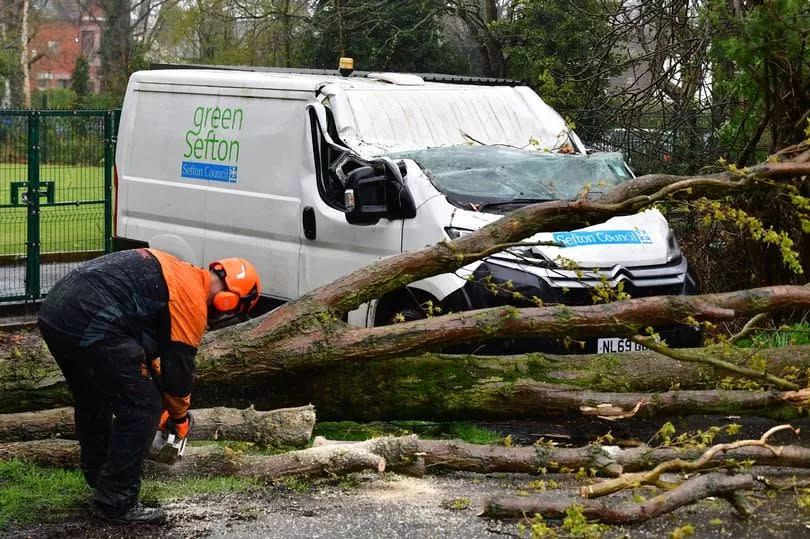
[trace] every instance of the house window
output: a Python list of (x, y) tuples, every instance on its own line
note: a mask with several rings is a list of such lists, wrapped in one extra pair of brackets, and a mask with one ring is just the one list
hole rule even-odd
[(61, 46), (61, 42), (58, 40), (52, 40), (47, 42), (48, 49), (50, 54), (59, 54), (60, 52)]
[(49, 86), (50, 73), (44, 73), (39, 75), (37, 83), (38, 89), (43, 90), (48, 88)]
[(87, 30), (83, 30), (81, 33), (81, 47), (82, 55), (89, 59), (90, 59), (95, 51), (95, 32)]

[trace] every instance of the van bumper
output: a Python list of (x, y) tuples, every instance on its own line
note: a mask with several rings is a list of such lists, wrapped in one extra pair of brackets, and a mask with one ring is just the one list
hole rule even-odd
[[(501, 306), (528, 307), (538, 306), (532, 298), (539, 298), (543, 304), (594, 305), (589, 286), (569, 287), (558, 286), (555, 279), (485, 260), (475, 271), (471, 279), (460, 289), (449, 295), (442, 303), (444, 310), (469, 310)], [(670, 263), (655, 267), (624, 271), (613, 269), (611, 276), (619, 275), (624, 284), (624, 291), (634, 298), (668, 295), (693, 295), (698, 293), (696, 283), (689, 273), (685, 259), (679, 259)], [(598, 353), (598, 336), (575, 341), (566, 340), (562, 334), (559, 339), (549, 338), (506, 339), (487, 343), (484, 348), (473, 345), (464, 350), (448, 350), (468, 353), (471, 349), (484, 353), (517, 353), (540, 352), (559, 354), (585, 354)], [(672, 326), (653, 328), (670, 346), (677, 348), (701, 346), (702, 333), (690, 326), (677, 324)], [(570, 279), (565, 279), (565, 284), (570, 284)]]

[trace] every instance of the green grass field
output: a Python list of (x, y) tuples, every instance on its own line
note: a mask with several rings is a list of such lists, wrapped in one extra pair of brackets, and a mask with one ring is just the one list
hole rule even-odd
[[(40, 220), (41, 253), (103, 250), (104, 204), (76, 204), (60, 206), (42, 206)], [(1, 163), (0, 168), (0, 255), (21, 255), (26, 252), (27, 218), (25, 207), (11, 207), (12, 183), (27, 180), (27, 164)], [(102, 166), (80, 165), (42, 165), (40, 173), (40, 182), (54, 181), (54, 199), (55, 203), (97, 201), (103, 201), (104, 171)], [(46, 200), (43, 196), (40, 201), (45, 204)]]

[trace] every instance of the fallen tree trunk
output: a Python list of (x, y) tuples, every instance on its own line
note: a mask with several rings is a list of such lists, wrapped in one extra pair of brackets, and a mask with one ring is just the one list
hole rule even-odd
[[(457, 343), (481, 342), (497, 338), (631, 336), (641, 333), (649, 326), (662, 327), (699, 321), (725, 321), (742, 316), (810, 308), (810, 288), (798, 286), (774, 286), (750, 290), (698, 296), (649, 297), (598, 305), (519, 308), (508, 306), (454, 313), (390, 326), (354, 329), (341, 321), (345, 314), (363, 303), (423, 278), (453, 270), (509, 247), (540, 231), (565, 230), (596, 222), (610, 216), (631, 213), (674, 194), (691, 199), (709, 192), (732, 192), (769, 185), (764, 179), (789, 178), (810, 171), (810, 165), (800, 160), (804, 147), (780, 154), (776, 161), (708, 177), (684, 178), (658, 176), (635, 179), (605, 193), (600, 201), (583, 199), (542, 203), (521, 208), (469, 235), (384, 259), (349, 274), (253, 321), (212, 334), (200, 347), (197, 361), (198, 387), (217, 400), (217, 390), (224, 386), (251, 387), (254, 394), (240, 393), (248, 402), (268, 394), (268, 378), (284, 376), (310, 376), (312, 372), (350, 363), (375, 362), (413, 355), (424, 350)], [(17, 410), (42, 408), (42, 392), (22, 389), (12, 396)], [(764, 382), (777, 382), (785, 389), (800, 389), (794, 381), (763, 379), (762, 373), (748, 367), (745, 375)], [(65, 389), (50, 381), (43, 386), (54, 392), (47, 395), (51, 403), (66, 397)], [(511, 380), (519, 380), (523, 392), (532, 383), (549, 383), (548, 379), (512, 375)], [(713, 356), (730, 352), (719, 348), (698, 352)], [(532, 389), (534, 396), (552, 389), (547, 385)], [(508, 393), (515, 388), (507, 384), (495, 390)], [(298, 400), (273, 406), (277, 407), (302, 403)], [(488, 408), (491, 397), (487, 395), (482, 410)], [(523, 413), (529, 415), (541, 412), (536, 408)], [(427, 408), (433, 404), (430, 398), (423, 400)], [(8, 369), (18, 376), (16, 364)], [(571, 383), (559, 391), (575, 389)], [(398, 408), (403, 401), (396, 401), (391, 407)], [(665, 365), (674, 365), (673, 360), (663, 360)], [(535, 398), (543, 403), (552, 397)], [(38, 355), (44, 355), (40, 343)]]
[[(388, 467), (405, 466), (415, 461), (418, 448), (416, 436), (393, 438), (376, 438), (365, 442), (335, 445), (291, 451), (271, 456), (249, 455), (216, 446), (188, 447), (184, 456), (172, 465), (146, 460), (146, 472), (162, 478), (172, 477), (179, 478), (206, 476), (231, 476), (248, 477), (264, 480), (272, 480), (288, 476), (315, 476), (334, 473), (339, 474), (364, 470), (383, 471)], [(79, 464), (79, 443), (72, 440), (52, 439), (27, 442), (14, 442), (0, 445), (0, 460), (22, 459), (40, 464), (76, 468)]]
[[(314, 406), (309, 405), (296, 408), (279, 409), (268, 411), (258, 411), (253, 408), (240, 410), (222, 407), (193, 409), (194, 426), (189, 435), (190, 440), (213, 440), (222, 439), (252, 442), (262, 447), (305, 447), (311, 438), (316, 418)], [(0, 442), (23, 441), (56, 437), (75, 438), (75, 429), (73, 408), (63, 408), (11, 414), (0, 414)]]
[(476, 342), (498, 338), (565, 337), (572, 339), (610, 335), (628, 337), (643, 333), (646, 327), (663, 327), (689, 319), (716, 321), (727, 321), (740, 316), (749, 317), (763, 312), (770, 313), (788, 309), (810, 309), (810, 287), (784, 285), (702, 296), (660, 296), (585, 306), (556, 306), (519, 309), (511, 306), (468, 311), (386, 326), (370, 328), (350, 328), (338, 320), (329, 325), (309, 328), (281, 338), (274, 333), (261, 333), (263, 317), (241, 327), (224, 329), (200, 348), (197, 360), (198, 380), (223, 382), (242, 380), (259, 375), (279, 374), (293, 370), (317, 369), (351, 361), (356, 362), (389, 359), (445, 345)]
[[(623, 500), (611, 502), (605, 501), (585, 500), (573, 495), (564, 495), (558, 492), (549, 492), (529, 497), (507, 496), (492, 498), (486, 502), (483, 515), (492, 518), (521, 518), (539, 514), (545, 518), (564, 518), (567, 509), (574, 505), (581, 506), (583, 514), (586, 518), (612, 524), (624, 524), (644, 521), (672, 511), (680, 507), (711, 496), (726, 498), (733, 496), (741, 490), (749, 490), (757, 487), (757, 482), (751, 474), (730, 475), (721, 473), (712, 473), (691, 478), (672, 490), (667, 491), (641, 503), (633, 504)], [(736, 502), (732, 504), (737, 508), (740, 504)]]
[[(643, 397), (650, 400), (639, 413), (643, 416), (655, 413), (743, 413), (759, 413), (789, 417), (795, 412), (769, 392), (707, 392), (705, 396), (667, 391), (674, 386), (685, 390), (714, 388), (727, 373), (705, 365), (675, 361), (650, 351), (623, 354), (577, 355), (530, 354), (518, 356), (490, 356), (425, 354), (388, 360), (345, 364), (330, 368), (257, 376), (240, 382), (226, 383), (214, 380), (197, 380), (193, 397), (195, 407), (226, 406), (244, 408), (252, 405), (265, 410), (310, 403), (316, 405), (321, 420), (353, 419), (363, 421), (416, 418), (457, 418), (536, 417), (542, 409), (557, 415), (580, 412), (579, 407), (611, 402), (630, 409)], [(69, 405), (71, 401), (58, 368), (35, 331), (0, 335), (0, 414)], [(768, 365), (768, 372), (779, 375), (789, 365), (803, 371), (810, 368), (810, 346), (749, 351), (740, 350), (739, 363), (748, 363), (754, 353)], [(592, 390), (581, 398), (572, 393), (579, 388)]]

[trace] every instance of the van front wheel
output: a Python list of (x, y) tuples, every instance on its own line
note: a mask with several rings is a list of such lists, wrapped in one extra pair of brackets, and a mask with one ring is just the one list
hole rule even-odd
[(426, 317), (422, 310), (416, 307), (405, 307), (393, 314), (387, 322), (389, 324), (408, 322), (426, 318)]
[(381, 298), (378, 304), (375, 319), (375, 326), (381, 326), (423, 319), (427, 317), (425, 311), (422, 306), (432, 299), (431, 295), (412, 290), (399, 290)]

